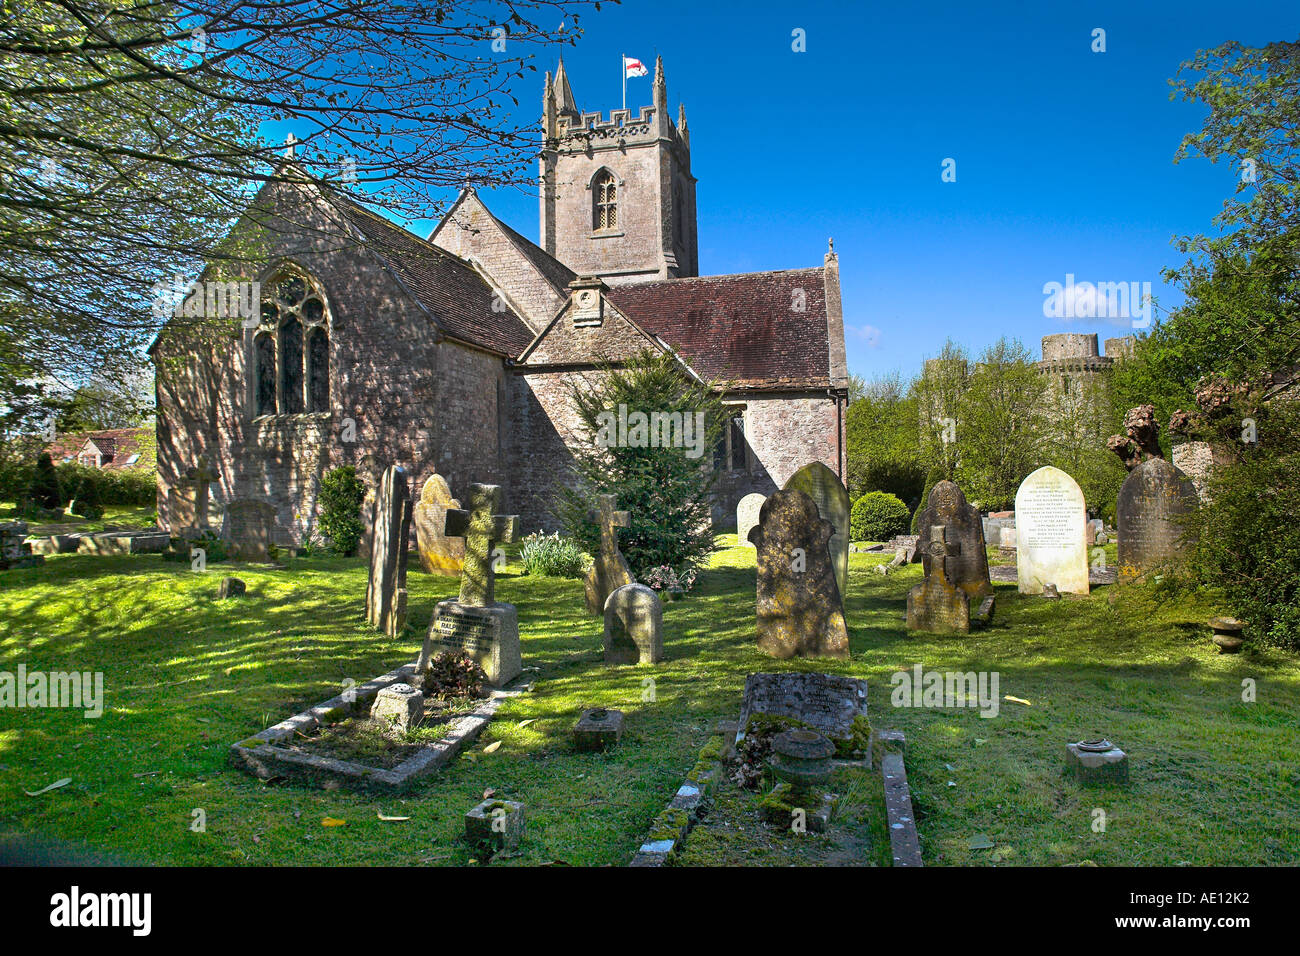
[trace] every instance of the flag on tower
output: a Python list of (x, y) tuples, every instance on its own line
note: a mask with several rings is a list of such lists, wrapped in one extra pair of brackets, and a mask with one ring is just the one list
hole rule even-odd
[(625, 73), (625, 78), (639, 77), (647, 75), (647, 70), (640, 60), (631, 57), (623, 56), (623, 62)]

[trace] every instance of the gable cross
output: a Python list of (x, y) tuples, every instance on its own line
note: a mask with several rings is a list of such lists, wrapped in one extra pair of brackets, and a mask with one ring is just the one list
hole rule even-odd
[(518, 539), (519, 517), (515, 515), (502, 515), (494, 513), (500, 505), (501, 487), (496, 485), (471, 484), (468, 499), (469, 509), (447, 509), (444, 532), (447, 537), (463, 537), (465, 541), (465, 555), (462, 573), (459, 603), (474, 606), (489, 606), (494, 604), (495, 575), (492, 552), (498, 542), (510, 543)]

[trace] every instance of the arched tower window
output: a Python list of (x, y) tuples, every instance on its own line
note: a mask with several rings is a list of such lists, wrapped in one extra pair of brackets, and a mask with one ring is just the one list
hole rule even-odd
[(252, 362), (253, 375), (251, 400), (255, 415), (329, 412), (329, 317), (324, 294), (317, 284), (296, 270), (285, 269), (262, 285), (261, 326), (254, 336)]
[(612, 172), (605, 170), (597, 175), (593, 188), (594, 207), (593, 212), (593, 227), (597, 230), (613, 229), (618, 225), (617, 208), (617, 182)]

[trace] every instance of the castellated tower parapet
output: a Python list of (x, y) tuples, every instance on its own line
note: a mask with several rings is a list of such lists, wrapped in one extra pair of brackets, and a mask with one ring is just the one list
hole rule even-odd
[(562, 59), (553, 78), (548, 73), (544, 92), (543, 139), (540, 166), (541, 189), (540, 246), (580, 275), (599, 275), (609, 284), (699, 275), (695, 180), (690, 169), (690, 139), (684, 107), (679, 106), (676, 124), (670, 116), (662, 60), (656, 62), (652, 104), (635, 109), (614, 109), (608, 114), (583, 111), (577, 106)]

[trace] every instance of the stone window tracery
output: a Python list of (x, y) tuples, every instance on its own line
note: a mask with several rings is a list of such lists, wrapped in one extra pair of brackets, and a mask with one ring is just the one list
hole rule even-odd
[(593, 193), (594, 203), (593, 227), (597, 230), (615, 229), (618, 225), (617, 206), (617, 182), (613, 173), (606, 170), (596, 176)]
[(251, 399), (254, 415), (291, 414), (329, 412), (329, 319), (325, 296), (317, 284), (299, 272), (286, 269), (262, 284), (261, 322), (253, 337)]

